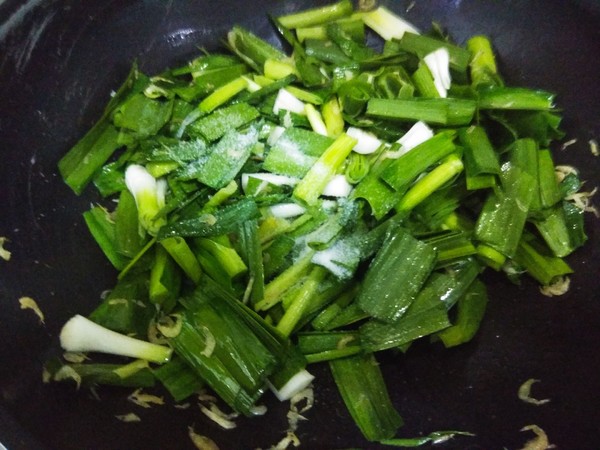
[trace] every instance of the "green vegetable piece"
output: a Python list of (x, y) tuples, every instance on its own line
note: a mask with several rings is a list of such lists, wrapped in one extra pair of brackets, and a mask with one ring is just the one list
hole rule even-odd
[(341, 166), (358, 141), (343, 132), (323, 153), (313, 165), (294, 189), (293, 196), (310, 205), (314, 205), (323, 191), (325, 187)]
[(442, 341), (446, 348), (453, 347), (470, 341), (475, 335), (484, 316), (488, 300), (486, 286), (478, 280), (472, 283), (465, 295), (458, 300), (457, 307), (457, 314), (456, 319), (453, 325), (439, 332), (437, 335)]
[(421, 59), (428, 54), (442, 47), (446, 48), (449, 53), (449, 57), (450, 68), (461, 73), (465, 73), (469, 65), (471, 58), (471, 52), (468, 50), (438, 39), (428, 36), (415, 34), (407, 31), (397, 43), (398, 50), (405, 51), (416, 55)]
[(84, 219), (89, 230), (97, 243), (113, 266), (118, 270), (123, 269), (128, 262), (128, 258), (119, 251), (120, 249), (116, 236), (116, 226), (109, 212), (104, 208), (100, 206), (96, 206), (83, 214)]
[(230, 183), (235, 177), (251, 155), (254, 147), (258, 141), (258, 132), (254, 127), (242, 132), (232, 131), (227, 132), (219, 142), (212, 148), (208, 157), (198, 175), (198, 180), (203, 183), (215, 189), (220, 189)]
[[(75, 381), (78, 385), (90, 387), (101, 385), (142, 388), (140, 387), (153, 387), (155, 383), (155, 378), (146, 361), (138, 360), (124, 365), (103, 363), (80, 363), (62, 364), (59, 360), (48, 362), (45, 367), (48, 372), (54, 381)], [(127, 372), (121, 376), (120, 372)]]
[(199, 392), (205, 385), (204, 381), (186, 364), (184, 360), (178, 357), (174, 357), (168, 362), (151, 371), (154, 375), (163, 385), (169, 392), (176, 402), (180, 402)]
[(123, 128), (134, 132), (136, 137), (141, 138), (147, 137), (156, 134), (170, 119), (173, 107), (172, 101), (155, 100), (147, 97), (141, 93), (133, 95), (113, 111), (113, 122), (116, 127)]
[(479, 126), (473, 126), (459, 130), (459, 138), (464, 150), (464, 159), (467, 185), (467, 189), (472, 190), (495, 186), (495, 176), (500, 175), (500, 168), (497, 154), (494, 149), (483, 127)]
[(272, 46), (267, 42), (245, 29), (239, 26), (234, 26), (227, 35), (227, 41), (232, 51), (239, 56), (242, 60), (256, 71), (262, 73), (265, 61), (269, 59), (280, 60), (285, 59), (286, 55)]
[(156, 252), (155, 261), (150, 273), (149, 290), (149, 299), (151, 303), (159, 305), (164, 312), (168, 313), (173, 309), (179, 296), (181, 285), (181, 274), (173, 260), (163, 246), (156, 246)]
[(379, 442), (382, 444), (396, 447), (409, 448), (418, 447), (427, 444), (436, 444), (445, 442), (457, 435), (468, 436), (474, 436), (473, 433), (460, 431), (435, 431), (426, 436), (414, 438), (402, 438), (384, 439)]
[(154, 314), (147, 302), (148, 298), (147, 273), (142, 272), (135, 274), (131, 274), (118, 281), (116, 285), (98, 307), (89, 315), (89, 319), (102, 326), (117, 332), (125, 334), (135, 333), (133, 336), (146, 339), (148, 326)]
[(498, 73), (495, 56), (492, 47), (491, 43), (486, 36), (479, 35), (471, 37), (467, 42), (466, 47), (470, 51), (472, 56), (469, 64), (470, 68), (471, 82), (473, 87), (488, 85), (495, 85), (502, 86), (503, 82)]
[(236, 103), (236, 104), (218, 109), (211, 114), (201, 118), (190, 125), (186, 130), (189, 135), (194, 136), (200, 136), (210, 142), (214, 141), (224, 136), (226, 133), (248, 124), (259, 117), (259, 112), (253, 107), (246, 103)]
[(502, 166), (501, 180), (503, 189), (490, 193), (484, 205), (476, 224), (475, 237), (482, 242), (504, 255), (510, 257), (514, 255), (523, 230), (529, 209), (534, 196), (538, 193), (537, 178), (537, 146), (535, 142), (529, 139), (523, 139), (515, 142), (511, 150), (510, 161)]
[(372, 316), (387, 322), (394, 322), (401, 318), (413, 301), (434, 266), (436, 257), (435, 252), (432, 247), (414, 238), (405, 230), (400, 228), (391, 231), (370, 265), (365, 277), (362, 287), (357, 299), (358, 305)]
[(192, 218), (184, 219), (168, 224), (161, 229), (158, 237), (162, 240), (171, 237), (181, 236), (202, 237), (218, 236), (235, 231), (239, 223), (260, 217), (260, 213), (255, 202), (247, 198), (243, 199), (217, 210), (213, 213), (204, 213)]
[(309, 27), (319, 25), (339, 19), (348, 16), (353, 13), (353, 6), (351, 0), (342, 0), (335, 3), (321, 7), (317, 7), (286, 15), (280, 16), (276, 19), (285, 27), (291, 29), (303, 27)]
[(391, 162), (381, 173), (381, 178), (396, 190), (401, 191), (407, 187), (412, 181), (429, 167), (445, 157), (457, 150), (453, 140), (455, 136), (455, 131), (445, 131), (439, 133)]
[(486, 87), (479, 90), (478, 107), (483, 110), (492, 109), (527, 110), (550, 110), (554, 108), (554, 95), (546, 91), (515, 87), (494, 87)]
[(549, 248), (542, 242), (529, 233), (523, 235), (516, 252), (514, 256), (514, 261), (520, 266), (526, 270), (528, 274), (544, 286), (550, 285), (559, 277), (572, 273), (573, 271), (569, 265), (561, 258), (553, 255)]
[(402, 99), (390, 99), (372, 98), (368, 101), (366, 115), (384, 119), (406, 121), (422, 121), (436, 125), (467, 125), (472, 121), (477, 105), (475, 101), (467, 99), (451, 98), (424, 98)]
[(392, 437), (404, 422), (392, 404), (380, 368), (372, 353), (365, 355), (356, 355), (345, 358), (336, 359), (329, 362), (333, 377), (344, 402), (355, 422), (368, 441), (378, 441)]
[(279, 137), (270, 150), (263, 165), (264, 169), (274, 173), (299, 178), (303, 178), (317, 160), (334, 141), (330, 138), (305, 129), (292, 127), (285, 130), (283, 134)]
[(116, 247), (119, 253), (129, 258), (133, 258), (142, 248), (144, 244), (144, 240), (140, 232), (140, 226), (138, 218), (137, 210), (134, 198), (128, 190), (124, 188), (119, 197), (119, 201), (115, 213), (114, 223)]
[(194, 283), (198, 283), (202, 274), (202, 271), (199, 263), (196, 257), (185, 240), (177, 235), (173, 237), (169, 237), (161, 240), (160, 243), (165, 249), (177, 264), (181, 267), (184, 272)]
[(74, 147), (59, 161), (58, 166), (61, 175), (66, 184), (73, 189), (76, 194), (80, 194), (101, 167), (121, 145), (118, 141), (118, 130), (110, 123), (109, 118), (114, 109), (129, 96), (141, 91), (146, 86), (148, 78), (139, 72), (136, 65), (134, 65), (125, 81), (112, 98), (98, 121)]
[(463, 164), (461, 159), (456, 154), (452, 154), (447, 157), (436, 167), (417, 181), (409, 189), (402, 198), (397, 206), (397, 211), (409, 211), (425, 200), (428, 196), (448, 182), (456, 177), (463, 169)]

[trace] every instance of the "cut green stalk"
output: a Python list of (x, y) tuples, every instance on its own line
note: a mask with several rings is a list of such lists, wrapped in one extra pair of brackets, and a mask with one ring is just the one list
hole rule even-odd
[(373, 216), (379, 221), (397, 204), (405, 190), (397, 191), (382, 179), (380, 175), (391, 165), (393, 160), (389, 159), (385, 159), (380, 156), (372, 166), (370, 171), (366, 175), (358, 184), (351, 195), (352, 198), (362, 198), (366, 200), (371, 208)]
[(438, 266), (442, 264), (446, 265), (449, 261), (453, 261), (457, 259), (476, 254), (477, 250), (471, 240), (471, 233), (460, 231), (456, 231), (443, 234), (443, 235), (425, 239), (425, 242), (432, 246), (436, 250), (437, 256), (437, 262)]
[(302, 285), (302, 290), (295, 296), (290, 305), (277, 325), (277, 330), (283, 335), (287, 337), (293, 332), (296, 326), (303, 318), (307, 311), (309, 311), (313, 297), (317, 292), (321, 284), (328, 272), (320, 266), (312, 268), (306, 279)]
[(175, 261), (182, 268), (184, 272), (194, 283), (198, 283), (202, 274), (202, 271), (199, 262), (187, 243), (182, 237), (170, 237), (161, 240), (160, 243)]
[(199, 392), (205, 385), (204, 381), (179, 357), (174, 357), (168, 362), (153, 370), (152, 372), (169, 392), (176, 402), (180, 402)]
[(514, 260), (517, 264), (525, 269), (529, 275), (539, 282), (542, 286), (547, 286), (551, 284), (559, 277), (572, 273), (573, 271), (569, 265), (561, 258), (552, 254), (545, 246), (531, 235), (524, 235), (520, 243), (514, 256)]
[(187, 133), (193, 136), (200, 135), (208, 141), (211, 142), (223, 137), (226, 133), (239, 128), (249, 123), (258, 118), (261, 113), (247, 103), (241, 102), (232, 105), (220, 108), (208, 115), (199, 119), (188, 126)]
[(459, 131), (459, 138), (464, 148), (464, 159), (467, 185), (467, 189), (471, 190), (495, 186), (495, 176), (500, 175), (500, 169), (497, 155), (484, 129), (479, 126), (472, 126)]
[(239, 223), (247, 220), (251, 220), (260, 217), (260, 212), (255, 202), (248, 198), (244, 198), (234, 203), (232, 203), (212, 213), (204, 213), (195, 217), (174, 222), (162, 228), (158, 238), (163, 240), (169, 237), (185, 236), (194, 237), (206, 237), (217, 236), (232, 232), (236, 230)]
[(337, 317), (355, 298), (359, 288), (359, 284), (355, 284), (353, 288), (344, 292), (332, 303), (325, 308), (312, 320), (311, 325), (315, 330), (326, 330), (329, 323)]
[(218, 190), (205, 204), (202, 211), (209, 211), (220, 206), (220, 205), (224, 203), (231, 197), (235, 195), (238, 191), (238, 186), (235, 180), (232, 180), (228, 185)]
[(335, 138), (342, 134), (344, 130), (345, 124), (337, 97), (333, 96), (322, 106), (322, 114), (327, 130), (328, 136)]
[(203, 113), (209, 113), (230, 100), (249, 86), (246, 77), (239, 77), (218, 88), (211, 94), (203, 100), (202, 100), (198, 106)]
[(298, 334), (298, 345), (299, 349), (306, 357), (308, 362), (311, 363), (348, 356), (361, 352), (359, 336), (358, 332), (352, 331), (353, 332), (342, 331), (340, 332), (306, 332)]
[(429, 98), (440, 98), (440, 95), (434, 83), (433, 77), (427, 65), (423, 63), (420, 63), (417, 70), (413, 74), (411, 78), (415, 86), (420, 93), (422, 97)]
[(335, 3), (328, 5), (305, 10), (278, 17), (277, 21), (286, 28), (291, 29), (314, 26), (333, 21), (353, 14), (353, 6), (351, 0), (342, 0)]
[[(143, 361), (143, 365), (138, 361), (124, 365), (101, 363), (80, 363), (62, 364), (58, 362), (51, 361), (45, 366), (54, 381), (65, 381), (70, 380), (75, 382), (79, 385), (91, 387), (101, 385), (105, 385), (125, 387), (152, 387), (156, 383), (153, 374), (149, 369), (147, 361)], [(128, 373), (121, 376), (118, 372), (124, 369)]]
[(373, 442), (389, 438), (395, 435), (397, 430), (403, 423), (402, 419), (393, 406), (388, 393), (382, 374), (373, 354), (351, 356), (346, 358), (336, 359), (329, 362), (334, 379), (344, 402), (355, 422), (361, 430), (366, 439)]
[[(296, 28), (296, 35), (300, 43), (305, 43), (306, 52), (310, 56), (315, 56), (310, 54), (308, 49), (310, 45), (307, 41), (311, 40), (314, 42), (322, 42), (327, 40), (327, 24)], [(365, 27), (359, 15), (355, 14), (351, 16), (339, 19), (335, 21), (352, 40), (361, 41), (365, 39)]]
[(67, 351), (74, 352), (98, 352), (131, 357), (147, 360), (152, 362), (161, 363), (167, 362), (170, 358), (172, 351), (170, 348), (132, 338), (107, 329), (77, 314), (67, 322), (63, 327), (60, 334), (60, 340), (62, 348)]
[(254, 306), (257, 311), (269, 309), (279, 302), (283, 293), (292, 286), (305, 275), (307, 274), (312, 264), (311, 261), (315, 251), (310, 251), (294, 264), (265, 286), (264, 298)]
[(579, 240), (575, 236), (576, 228), (569, 226), (571, 225), (567, 220), (566, 212), (562, 202), (545, 212), (545, 217), (533, 221), (538, 231), (556, 257), (565, 257), (574, 251), (580, 244)]
[(402, 198), (396, 208), (399, 211), (409, 211), (419, 204), (435, 191), (448, 182), (455, 178), (463, 169), (463, 164), (461, 159), (455, 154), (451, 154), (443, 160), (441, 164), (421, 178), (410, 188)]
[(558, 183), (556, 177), (555, 168), (550, 150), (546, 149), (540, 149), (538, 153), (538, 177), (541, 208), (549, 208), (557, 204), (562, 198)]
[(439, 125), (468, 125), (472, 120), (476, 109), (477, 103), (471, 100), (455, 98), (425, 98), (401, 99), (392, 99), (372, 98), (368, 100), (367, 109), (367, 115), (383, 119), (405, 121), (421, 121), (432, 124)]
[(508, 257), (494, 248), (490, 246), (483, 244), (479, 244), (477, 247), (477, 252), (478, 258), (482, 261), (488, 266), (497, 271), (499, 271), (505, 263)]
[(545, 91), (511, 87), (488, 87), (479, 90), (478, 107), (483, 110), (492, 109), (525, 110), (539, 110), (544, 111), (554, 109), (554, 94)]
[(101, 303), (89, 314), (88, 318), (99, 325), (114, 331), (134, 337), (143, 338), (147, 336), (149, 324), (155, 313), (154, 308), (148, 308), (148, 286), (147, 273), (140, 273), (132, 274), (120, 280)]
[(398, 347), (409, 344), (418, 339), (432, 334), (449, 327), (451, 323), (448, 318), (448, 314), (444, 305), (440, 302), (438, 297), (438, 305), (407, 316), (394, 323), (387, 323), (375, 320), (370, 321), (360, 327), (361, 337), (361, 342), (365, 351), (379, 351)]
[(328, 136), (328, 131), (320, 112), (311, 104), (307, 103), (304, 108), (305, 109), (305, 113), (314, 132), (315, 132), (321, 135)]
[(298, 74), (296, 69), (291, 61), (274, 59), (268, 58), (264, 63), (264, 67), (263, 71), (265, 76), (273, 80), (277, 80), (284, 79), (290, 76), (297, 76)]
[(360, 327), (361, 342), (365, 351), (378, 351), (405, 345), (410, 343), (417, 339), (439, 331), (451, 325), (449, 321), (447, 311), (464, 296), (470, 286), (476, 278), (479, 272), (479, 265), (471, 260), (467, 260), (454, 266), (445, 274), (434, 273), (429, 279), (410, 306), (406, 314), (395, 323), (385, 323), (381, 321), (372, 319)]
[(457, 314), (456, 319), (453, 325), (439, 332), (437, 335), (447, 349), (470, 341), (475, 335), (478, 330), (486, 309), (488, 299), (485, 285), (477, 279), (468, 289), (466, 293), (458, 300), (457, 307)]
[(296, 178), (300, 178), (304, 177), (317, 160), (332, 144), (334, 140), (305, 129), (292, 127), (286, 129), (282, 135), (276, 140), (268, 154), (263, 165), (264, 169), (277, 174), (285, 175)]
[(76, 194), (80, 194), (101, 167), (121, 145), (118, 141), (119, 131), (108, 122), (109, 117), (117, 106), (129, 96), (144, 89), (148, 81), (147, 77), (139, 72), (134, 64), (125, 81), (111, 99), (97, 123), (85, 135), (58, 163), (59, 170), (64, 181)]
[(510, 152), (510, 160), (502, 166), (502, 188), (496, 193), (492, 192), (486, 201), (478, 219), (475, 231), (475, 235), (478, 240), (506, 256), (511, 257), (515, 252), (522, 233), (530, 206), (534, 196), (538, 193), (537, 178), (537, 146), (534, 140), (522, 139), (515, 142)]
[(492, 47), (491, 43), (486, 36), (479, 35), (471, 37), (467, 42), (466, 45), (472, 56), (469, 66), (470, 66), (471, 82), (473, 87), (488, 85), (502, 85), (503, 83), (497, 71), (495, 56)]
[(445, 131), (438, 134), (412, 149), (387, 165), (381, 174), (382, 179), (396, 190), (401, 191), (407, 188), (412, 181), (429, 167), (445, 157), (456, 151), (456, 147), (453, 141), (455, 134), (453, 131)]
[(472, 433), (468, 432), (449, 430), (451, 431), (437, 431), (433, 432), (428, 435), (415, 438), (400, 438), (384, 439), (380, 441), (381, 444), (390, 446), (406, 448), (419, 447), (426, 444), (437, 444), (445, 442), (457, 435), (470, 436), (474, 436)]
[(327, 26), (327, 32), (328, 38), (340, 48), (344, 54), (354, 61), (359, 62), (368, 60), (377, 56), (376, 52), (365, 44), (364, 40), (358, 41), (353, 40), (343, 29), (338, 23), (332, 23)]
[(156, 246), (156, 254), (155, 261), (150, 273), (149, 288), (149, 298), (152, 303), (161, 306), (162, 310), (168, 313), (175, 305), (180, 292), (181, 282), (181, 275), (174, 262), (163, 246)]
[[(307, 55), (329, 64), (333, 64), (337, 66), (344, 66), (352, 63), (352, 59), (346, 55), (338, 45), (328, 40), (326, 34), (323, 39), (307, 39), (305, 42), (305, 50)], [(326, 33), (326, 28), (324, 28), (324, 32)]]
[(286, 55), (272, 46), (267, 42), (242, 27), (234, 26), (227, 35), (227, 41), (232, 51), (257, 72), (262, 73), (263, 68), (266, 60), (269, 59), (281, 60), (286, 58)]
[(121, 145), (118, 141), (118, 132), (116, 128), (110, 124), (101, 121), (88, 132), (61, 160), (58, 167), (63, 178), (76, 194), (80, 194), (87, 185), (93, 178), (97, 171)]
[(415, 54), (421, 59), (432, 52), (442, 47), (448, 49), (450, 68), (461, 73), (465, 73), (469, 65), (471, 58), (471, 54), (469, 50), (457, 46), (441, 40), (429, 36), (419, 35), (407, 31), (397, 43), (398, 49), (404, 51)]
[(252, 416), (252, 407), (257, 399), (262, 393), (262, 388), (277, 361), (246, 325), (230, 310), (220, 307), (218, 312), (204, 300), (194, 297), (194, 311), (187, 310), (183, 316), (180, 334), (168, 340), (176, 352), (231, 408), (248, 416)]
[(225, 246), (211, 239), (205, 238), (199, 238), (195, 240), (195, 244), (201, 249), (211, 254), (218, 262), (226, 274), (232, 279), (242, 274), (247, 272), (248, 268), (236, 251), (233, 248)]
[(249, 279), (249, 296), (250, 304), (254, 305), (264, 298), (265, 283), (264, 282), (265, 274), (262, 251), (258, 231), (258, 223), (255, 219), (240, 224), (239, 238), (240, 240), (240, 250), (247, 264), (250, 276)]
[(109, 213), (106, 209), (100, 206), (96, 206), (82, 214), (90, 232), (100, 247), (107, 258), (116, 269), (120, 270), (124, 268), (128, 262), (128, 258), (121, 253), (119, 244), (116, 238), (116, 226)]
[(324, 152), (310, 169), (294, 190), (294, 197), (299, 199), (310, 205), (316, 204), (318, 198), (329, 181), (338, 170), (349, 154), (357, 141), (344, 133), (342, 133)]
[(405, 230), (400, 228), (391, 231), (373, 260), (365, 276), (362, 287), (357, 299), (358, 305), (372, 316), (388, 322), (394, 322), (401, 318), (408, 308), (433, 268), (436, 256), (432, 247), (414, 238)]

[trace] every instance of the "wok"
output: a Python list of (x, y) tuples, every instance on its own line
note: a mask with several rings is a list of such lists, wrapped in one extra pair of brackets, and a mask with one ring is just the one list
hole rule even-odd
[[(288, 406), (267, 397), (268, 414), (261, 418), (238, 421), (238, 429), (225, 432), (204, 417), (195, 405), (184, 411), (168, 405), (145, 410), (125, 401), (127, 391), (100, 387), (97, 399), (87, 390), (76, 391), (70, 384), (42, 384), (42, 364), (59, 351), (57, 336), (64, 321), (76, 313), (89, 313), (98, 302), (101, 292), (112, 287), (116, 276), (87, 232), (81, 213), (99, 197), (90, 188), (77, 198), (57, 175), (56, 162), (99, 117), (111, 91), (121, 83), (135, 58), (145, 73), (154, 73), (198, 55), (198, 48), (216, 49), (232, 24), (241, 24), (273, 42), (278, 41), (266, 17), (325, 3), (321, 1), (141, 0), (83, 2), (72, 0), (0, 1), (0, 235), (9, 238), (10, 262), (0, 261), (0, 442), (10, 449), (191, 449), (187, 426), (214, 439), (222, 449), (265, 448), (279, 440), (287, 426), (285, 415)], [(441, 446), (450, 449), (515, 449), (534, 436), (519, 429), (537, 423), (559, 449), (600, 449), (600, 407), (600, 359), (597, 354), (600, 337), (600, 222), (590, 214), (585, 216), (589, 242), (567, 260), (575, 270), (569, 293), (552, 299), (541, 295), (533, 281), (511, 286), (501, 274), (485, 273), (491, 300), (479, 334), (471, 343), (451, 350), (429, 345), (417, 345), (404, 356), (381, 356), (380, 360), (392, 399), (406, 421), (399, 434), (407, 437), (447, 429), (470, 431), (477, 436), (456, 439)], [(589, 188), (600, 184), (600, 158), (592, 155), (587, 141), (600, 138), (600, 7), (597, 1), (569, 2), (562, 0), (416, 0), (381, 1), (424, 30), (435, 20), (447, 28), (459, 43), (476, 33), (489, 34), (497, 50), (500, 68), (510, 84), (542, 88), (556, 93), (559, 106), (564, 109), (563, 129), (576, 143), (555, 153), (556, 162), (576, 164)], [(378, 448), (364, 440), (345, 410), (326, 367), (315, 367), (315, 405), (297, 431), (303, 448), (324, 449), (356, 447)], [(542, 380), (532, 390), (537, 398), (551, 398), (551, 402), (542, 406), (528, 405), (517, 398), (518, 387), (530, 377)], [(34, 298), (46, 316), (42, 325), (30, 310), (20, 310), (18, 299), (24, 295)], [(122, 423), (114, 417), (133, 410), (142, 418), (141, 423)]]

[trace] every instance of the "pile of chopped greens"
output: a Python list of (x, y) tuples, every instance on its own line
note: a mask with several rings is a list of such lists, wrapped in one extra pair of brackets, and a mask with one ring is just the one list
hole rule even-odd
[(106, 384), (139, 387), (162, 383), (178, 402), (208, 387), (235, 411), (249, 417), (263, 412), (256, 403), (268, 389), (285, 401), (314, 381), (309, 365), (328, 363), (343, 400), (367, 440), (393, 442), (402, 420), (389, 398), (376, 358), (379, 352), (392, 348), (406, 352), (414, 341), (425, 337), (451, 348), (472, 340), (484, 315), (488, 298), (480, 274), (485, 270), (505, 271), (512, 281), (525, 272), (544, 287), (566, 282), (571, 269), (564, 258), (584, 243), (583, 210), (573, 199), (582, 185), (575, 172), (557, 174), (549, 147), (563, 136), (552, 93), (506, 85), (497, 69), (490, 40), (477, 35), (458, 47), (436, 27), (426, 35), (385, 8), (356, 12), (349, 0), (272, 19), (288, 51), (284, 52), (239, 25), (227, 33), (227, 52), (202, 54), (185, 65), (149, 78), (134, 66), (97, 123), (59, 162), (60, 174), (77, 195), (92, 182), (115, 209), (95, 205), (83, 215), (91, 234), (119, 274), (116, 286), (87, 318), (76, 316), (64, 326), (60, 342), (67, 352), (102, 352), (134, 358), (127, 363), (51, 362), (47, 367), (53, 380), (74, 379), (82, 385)]

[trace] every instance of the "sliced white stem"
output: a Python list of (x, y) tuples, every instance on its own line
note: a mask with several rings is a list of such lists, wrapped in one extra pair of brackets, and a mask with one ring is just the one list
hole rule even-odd
[(277, 389), (271, 385), (270, 387), (273, 392), (280, 401), (286, 401), (290, 399), (297, 393), (301, 391), (307, 387), (314, 380), (314, 376), (307, 371), (308, 370), (303, 369), (290, 378), (287, 382), (281, 389)]
[(448, 89), (450, 89), (451, 83), (451, 78), (449, 66), (449, 51), (444, 47), (442, 47), (426, 55), (423, 60), (429, 69), (433, 77), (435, 87), (442, 98), (446, 98)]
[(369, 154), (373, 153), (382, 145), (382, 141), (378, 139), (375, 135), (371, 133), (355, 127), (349, 127), (345, 133), (357, 140), (357, 144), (353, 147), (353, 151), (360, 154)]
[(306, 103), (304, 109), (304, 113), (305, 113), (314, 132), (327, 137), (328, 133), (327, 128), (324, 122), (320, 112), (310, 103)]
[(305, 109), (305, 104), (295, 96), (288, 91), (282, 88), (278, 92), (273, 108), (273, 113), (278, 114), (280, 110), (284, 110), (292, 112), (299, 114), (304, 114)]
[(284, 127), (280, 126), (275, 126), (270, 132), (268, 137), (267, 140), (268, 145), (272, 146), (281, 136), (285, 131), (286, 130)]
[(376, 9), (362, 15), (363, 22), (370, 28), (386, 40), (397, 39), (401, 39), (405, 32), (420, 34), (418, 29), (409, 22), (382, 6), (381, 6)]
[(296, 217), (302, 215), (306, 211), (305, 208), (295, 203), (283, 203), (281, 204), (272, 205), (268, 208), (270, 215), (279, 218), (287, 218)]
[(165, 203), (165, 197), (167, 186), (166, 181), (157, 181), (148, 171), (144, 166), (133, 164), (127, 167), (125, 174), (125, 182), (128, 189), (133, 196), (136, 203), (140, 225), (151, 234), (155, 235), (159, 228), (164, 224), (164, 220), (153, 220)]
[(60, 335), (60, 342), (63, 349), (70, 352), (97, 352), (137, 358), (158, 363), (167, 362), (170, 358), (172, 351), (169, 347), (154, 344), (127, 336), (113, 331), (99, 325), (80, 315), (76, 315), (63, 326)]
[(327, 184), (324, 189), (322, 195), (332, 197), (348, 197), (352, 189), (352, 185), (347, 181), (345, 175), (339, 174), (334, 176)]
[(273, 185), (280, 186), (295, 186), (300, 180), (296, 178), (280, 175), (269, 173), (245, 173), (241, 175), (242, 187), (245, 192), (246, 191), (250, 178), (257, 179)]
[(434, 133), (432, 129), (428, 125), (421, 121), (417, 122), (399, 139), (396, 141), (402, 146), (399, 150), (392, 152), (387, 152), (385, 155), (386, 158), (394, 159), (398, 158), (422, 143), (433, 137)]

